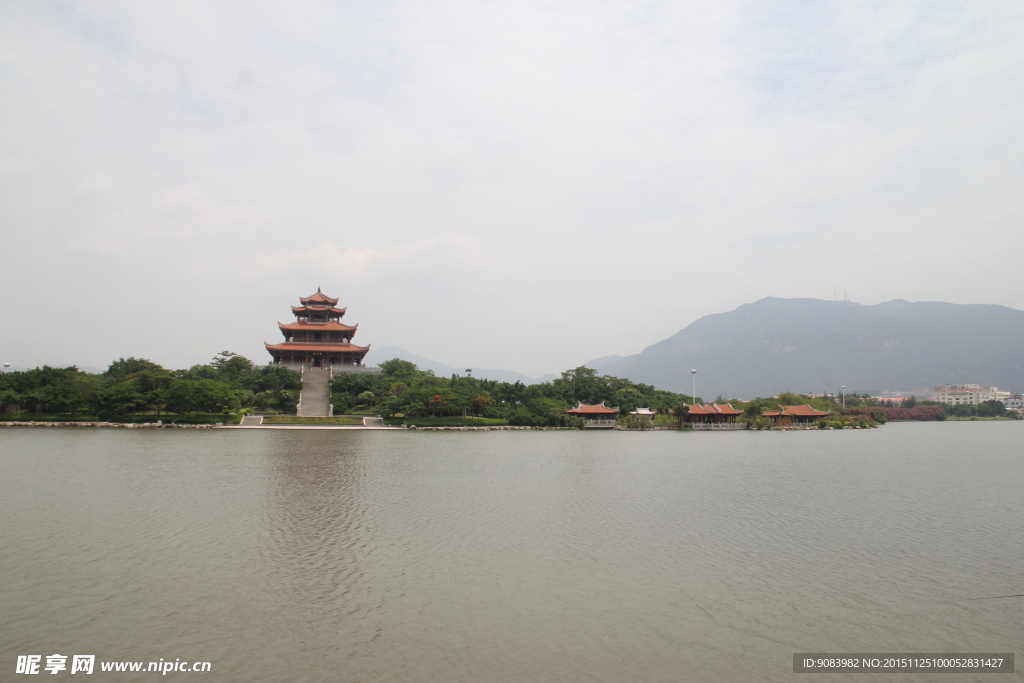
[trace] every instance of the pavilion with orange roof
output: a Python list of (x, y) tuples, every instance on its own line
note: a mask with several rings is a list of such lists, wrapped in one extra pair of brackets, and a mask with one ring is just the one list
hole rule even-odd
[(728, 404), (711, 403), (707, 405), (695, 404), (688, 405), (689, 411), (683, 418), (686, 423), (690, 424), (693, 429), (746, 429), (746, 423), (737, 423), (736, 418), (744, 413)]
[(822, 411), (814, 409), (808, 404), (794, 406), (780, 406), (779, 410), (762, 412), (762, 416), (770, 418), (775, 424), (782, 425), (810, 425), (829, 415), (829, 411)]
[(568, 414), (578, 416), (584, 418), (584, 428), (598, 428), (611, 429), (615, 427), (615, 418), (618, 414), (618, 410), (614, 408), (606, 407), (603, 401), (600, 404), (594, 405), (583, 404), (580, 402), (572, 409), (565, 411)]

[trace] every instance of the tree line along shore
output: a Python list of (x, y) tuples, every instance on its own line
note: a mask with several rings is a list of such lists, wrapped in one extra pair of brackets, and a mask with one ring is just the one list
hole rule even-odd
[[(116, 423), (212, 424), (238, 422), (245, 413), (265, 414), (267, 422), (356, 424), (362, 415), (382, 415), (389, 424), (402, 423), (424, 427), (467, 426), (513, 426), (583, 428), (583, 419), (565, 412), (578, 404), (603, 404), (618, 409), (617, 424), (627, 428), (683, 428), (679, 419), (701, 398), (667, 391), (579, 366), (550, 381), (533, 384), (501, 382), (466, 374), (440, 378), (408, 361), (393, 359), (380, 364), (381, 374), (339, 374), (330, 382), (335, 418), (296, 418), (295, 413), (301, 387), (300, 374), (281, 366), (257, 366), (241, 355), (227, 351), (217, 354), (210, 363), (172, 371), (144, 358), (120, 358), (98, 375), (71, 368), (44, 367), (0, 373), (0, 419), (9, 422), (48, 421), (90, 421)], [(830, 414), (823, 422), (833, 426), (872, 426), (893, 420), (997, 419), (1011, 416), (997, 400), (976, 406), (948, 406), (909, 399), (899, 406), (884, 405), (868, 396), (847, 395), (845, 408), (833, 399), (783, 392), (777, 396), (746, 401), (718, 397), (714, 402), (744, 411), (738, 419), (755, 428), (771, 428), (771, 422), (761, 414), (786, 405), (807, 405)], [(629, 414), (639, 408), (649, 408), (656, 413), (652, 420), (638, 420)]]

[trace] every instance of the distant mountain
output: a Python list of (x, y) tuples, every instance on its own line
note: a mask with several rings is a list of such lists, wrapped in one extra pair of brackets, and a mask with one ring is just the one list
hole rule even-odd
[[(457, 368), (422, 357), (400, 348), (388, 346), (379, 348), (371, 347), (371, 351), (364, 357), (367, 365), (377, 365), (382, 362), (396, 358), (415, 363), (420, 370), (432, 370), (436, 375), (448, 377), (453, 374), (466, 375), (467, 365)], [(528, 384), (534, 383), (535, 380), (518, 372), (503, 370), (472, 368), (472, 376), (479, 378), (513, 383), (519, 381)]]
[(618, 355), (608, 355), (590, 361), (585, 364), (585, 366), (602, 372), (605, 367), (613, 366), (618, 361), (622, 360), (624, 356)]
[(773, 395), (781, 391), (810, 392), (837, 392), (845, 384), (848, 392), (875, 393), (888, 389), (905, 390), (947, 383), (983, 383), (1019, 393), (1024, 387), (1024, 311), (995, 305), (967, 305), (897, 300), (870, 306), (850, 302), (769, 297), (728, 312), (705, 316), (669, 338), (645, 349), (641, 353), (616, 359), (607, 356), (586, 364), (606, 374), (689, 394), (691, 390), (690, 369), (697, 369), (697, 394), (706, 399), (718, 396), (749, 398)]

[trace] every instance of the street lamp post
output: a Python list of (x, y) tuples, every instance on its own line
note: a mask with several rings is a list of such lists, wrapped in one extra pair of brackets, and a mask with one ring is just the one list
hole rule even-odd
[(845, 411), (845, 385), (841, 387), (841, 393), (842, 407)]
[(691, 369), (691, 373), (693, 382), (693, 388), (692, 399), (696, 405), (697, 402), (696, 392), (695, 385), (695, 377), (697, 373), (697, 369)]

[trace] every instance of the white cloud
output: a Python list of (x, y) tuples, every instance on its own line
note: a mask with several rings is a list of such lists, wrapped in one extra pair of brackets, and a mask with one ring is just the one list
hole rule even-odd
[[(690, 3), (452, 2), (432, 3), (139, 3), (6, 4), (0, 10), (0, 219), (8, 252), (21, 255), (0, 272), (0, 285), (17, 292), (32, 282), (32, 296), (8, 297), (0, 306), (4, 319), (32, 319), (42, 339), (60, 339), (60, 323), (35, 314), (31, 300), (75, 292), (84, 308), (96, 301), (132, 303), (137, 318), (118, 352), (145, 354), (145, 347), (193, 349), (202, 334), (216, 351), (230, 342), (240, 348), (297, 295), (344, 288), (379, 343), (393, 343), (446, 362), (515, 369), (541, 375), (608, 353), (631, 353), (695, 319), (766, 295), (827, 297), (835, 284), (867, 303), (895, 298), (990, 302), (1024, 308), (1020, 289), (938, 279), (933, 273), (967, 265), (1012, 278), (1021, 246), (1024, 92), (1019, 87), (1024, 11), (1017, 3)], [(82, 314), (76, 362), (100, 366), (112, 356), (111, 319)], [(11, 333), (0, 340), (31, 366), (68, 352), (59, 344), (28, 342)], [(225, 293), (254, 300), (231, 305), (253, 321), (244, 325), (207, 300)], [(146, 312), (151, 301), (162, 301), (159, 318)]]
[(302, 250), (251, 255), (237, 259), (233, 264), (254, 277), (283, 272), (302, 273), (345, 285), (358, 284), (377, 287), (383, 285), (411, 286), (413, 280), (449, 281), (489, 272), (495, 274), (506, 266), (478, 239), (448, 231), (444, 231), (430, 237), (412, 242), (377, 247), (350, 245), (334, 242), (327, 242)]

